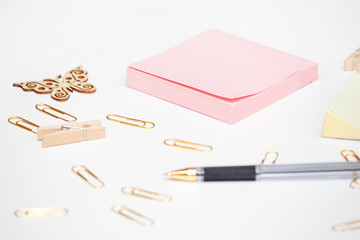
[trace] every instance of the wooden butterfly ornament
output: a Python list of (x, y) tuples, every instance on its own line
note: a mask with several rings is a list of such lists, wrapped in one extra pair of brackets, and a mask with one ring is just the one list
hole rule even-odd
[(61, 81), (61, 75), (56, 76), (55, 79), (45, 79), (42, 81), (34, 81), (18, 83), (13, 84), (14, 87), (21, 87), (25, 91), (33, 91), (38, 94), (49, 94), (50, 92), (52, 98), (57, 101), (67, 101), (70, 97), (70, 95), (74, 90), (81, 93), (86, 93), (88, 94), (93, 93), (97, 90), (94, 84), (87, 83), (88, 79), (88, 71), (80, 66), (71, 70), (65, 74)]

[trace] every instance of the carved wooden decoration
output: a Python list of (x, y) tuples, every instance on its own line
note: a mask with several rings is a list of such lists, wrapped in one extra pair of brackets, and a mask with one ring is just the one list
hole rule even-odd
[(57, 75), (55, 79), (45, 79), (42, 81), (34, 81), (18, 83), (13, 84), (14, 87), (21, 87), (25, 91), (33, 91), (38, 94), (50, 94), (53, 99), (57, 101), (66, 101), (70, 98), (70, 94), (74, 90), (81, 93), (86, 93), (88, 94), (93, 93), (97, 90), (94, 84), (87, 83), (88, 79), (88, 71), (80, 66), (71, 70), (65, 74), (61, 81), (61, 75)]

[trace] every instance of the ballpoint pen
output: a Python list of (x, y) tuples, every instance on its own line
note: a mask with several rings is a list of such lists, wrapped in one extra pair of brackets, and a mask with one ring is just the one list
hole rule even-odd
[(334, 163), (316, 163), (294, 164), (261, 165), (227, 166), (229, 167), (204, 167), (188, 168), (169, 172), (166, 175), (173, 179), (185, 181), (250, 181), (270, 179), (276, 180), (279, 179), (327, 179), (350, 178), (356, 178), (360, 177), (360, 162), (336, 162)]

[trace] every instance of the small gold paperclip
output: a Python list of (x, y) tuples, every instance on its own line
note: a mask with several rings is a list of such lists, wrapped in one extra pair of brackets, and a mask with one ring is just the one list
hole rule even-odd
[[(99, 179), (98, 179), (96, 175), (95, 175), (86, 168), (85, 166), (81, 165), (77, 165), (72, 167), (72, 171), (78, 175), (87, 182), (93, 187), (97, 189), (99, 189), (104, 187), (104, 183)], [(90, 176), (92, 177), (90, 179), (86, 177), (85, 177), (83, 173)]]
[(356, 220), (356, 221), (347, 222), (334, 225), (332, 228), (333, 231), (338, 232), (342, 232), (351, 231), (355, 230), (360, 229), (360, 220)]
[(141, 189), (132, 187), (130, 186), (126, 186), (122, 188), (122, 192), (126, 194), (127, 194), (144, 198), (163, 202), (168, 202), (172, 200), (171, 196), (166, 195), (158, 193), (153, 192), (146, 190)]
[[(341, 151), (341, 154), (346, 161), (350, 162), (352, 160), (348, 157), (351, 157), (356, 160), (359, 161), (360, 161), (360, 158), (353, 150), (347, 149)], [(360, 183), (358, 181), (358, 177), (354, 177), (356, 178), (353, 178), (349, 185), (351, 189), (358, 190), (360, 190)]]
[(351, 189), (358, 190), (360, 190), (360, 182), (358, 182), (358, 179), (360, 178), (354, 178), (350, 183), (350, 185), (349, 185)]
[[(119, 123), (137, 127), (145, 129), (151, 129), (155, 127), (155, 125), (154, 123), (142, 120), (135, 119), (122, 116), (121, 116), (114, 114), (109, 114), (108, 116), (107, 114), (107, 119), (113, 121), (119, 122)], [(119, 118), (128, 121), (123, 121), (116, 118)]]
[[(61, 111), (62, 110), (57, 109), (46, 104), (41, 103), (37, 104), (35, 107), (38, 110), (45, 113), (46, 114), (58, 119), (60, 119), (67, 122), (73, 122), (77, 120), (77, 118), (75, 116), (73, 116), (65, 112)], [(60, 114), (60, 116), (56, 115), (54, 113), (57, 113)], [(54, 113), (51, 113), (51, 111), (54, 112)], [(60, 116), (63, 116), (63, 117), (60, 117)], [(65, 117), (64, 119), (63, 117)]]
[(177, 147), (193, 150), (205, 152), (209, 152), (213, 150), (213, 149), (211, 146), (207, 145), (199, 144), (182, 140), (177, 139), (173, 138), (169, 138), (164, 141), (164, 144), (168, 146)]
[(130, 209), (126, 207), (121, 205), (122, 204), (117, 204), (112, 207), (112, 211), (125, 217), (137, 223), (148, 227), (153, 225), (154, 223), (155, 222), (151, 219), (145, 216), (141, 215), (141, 214)]
[(264, 164), (269, 155), (271, 154), (275, 155), (275, 157), (273, 161), (272, 159), (272, 164), (275, 164), (277, 160), (279, 155), (278, 152), (270, 151), (268, 152), (267, 152), (264, 158), (261, 162), (261, 165)]
[(15, 216), (19, 218), (36, 218), (51, 217), (55, 217), (64, 216), (68, 214), (68, 210), (65, 208), (23, 208), (15, 211)]
[(360, 161), (360, 158), (353, 150), (347, 149), (344, 150), (343, 151), (342, 149), (341, 154), (346, 161), (350, 161), (349, 157), (353, 157), (354, 158), (358, 161)]
[[(15, 117), (10, 117), (8, 120), (8, 122), (14, 125), (24, 129), (26, 130), (34, 133), (37, 134), (37, 131), (34, 130), (34, 128), (39, 128), (39, 126), (27, 120), (17, 116), (13, 116)], [(23, 125), (24, 124), (26, 125)], [(26, 126), (27, 125), (29, 126)], [(30, 126), (32, 127), (29, 127)]]

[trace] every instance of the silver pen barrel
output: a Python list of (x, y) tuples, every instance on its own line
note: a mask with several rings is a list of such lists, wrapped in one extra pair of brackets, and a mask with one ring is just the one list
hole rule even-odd
[(341, 162), (339, 163), (317, 163), (295, 164), (289, 164), (259, 165), (255, 167), (256, 175), (256, 180), (281, 180), (312, 179), (337, 179), (346, 178), (351, 179), (360, 177), (360, 162)]

